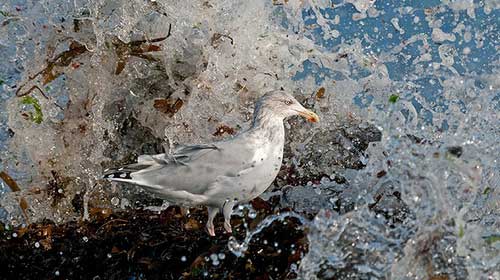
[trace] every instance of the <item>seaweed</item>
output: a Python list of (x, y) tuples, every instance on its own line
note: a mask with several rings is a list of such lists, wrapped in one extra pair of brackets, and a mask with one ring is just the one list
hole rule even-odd
[(62, 52), (54, 57), (54, 58), (47, 61), (47, 66), (43, 69), (32, 76), (30, 76), (26, 82), (20, 85), (16, 91), (16, 96), (20, 97), (25, 96), (30, 94), (33, 90), (38, 89), (44, 97), (48, 99), (48, 98), (38, 85), (34, 85), (29, 90), (23, 91), (24, 87), (29, 83), (41, 76), (42, 80), (42, 85), (46, 85), (54, 80), (65, 72), (60, 71), (56, 71), (57, 67), (66, 67), (70, 65), (75, 58), (86, 52), (87, 52), (87, 48), (83, 45), (76, 41), (71, 41), (68, 50)]
[[(72, 62), (78, 57), (88, 51), (87, 47), (75, 40), (72, 40), (69, 45), (69, 49), (60, 53), (53, 58), (47, 60), (47, 66), (40, 71), (31, 76), (28, 77), (28, 81), (20, 85), (16, 91), (16, 96), (20, 97), (28, 95), (36, 89), (38, 89), (45, 98), (49, 99), (38, 85), (34, 85), (27, 90), (24, 90), (27, 84), (41, 77), (41, 84), (46, 85), (65, 73), (57, 68), (64, 68), (71, 65), (75, 69), (79, 68), (80, 64)], [(126, 43), (115, 37), (111, 40), (115, 48), (115, 51), (118, 57), (118, 64), (115, 73), (117, 75), (121, 73), (124, 68), (127, 61), (130, 56), (134, 56), (151, 61), (156, 61), (156, 58), (144, 53), (159, 51), (162, 49), (158, 46), (153, 44), (167, 39), (171, 34), (171, 24), (169, 27), (168, 34), (164, 37), (148, 40), (139, 40)], [(75, 32), (78, 32), (80, 29), (77, 22), (75, 22)]]
[(178, 98), (174, 101), (171, 99), (155, 99), (154, 102), (154, 108), (163, 113), (168, 115), (169, 117), (173, 117), (180, 109), (183, 105), (184, 103), (182, 99)]
[[(204, 226), (201, 221), (206, 220), (206, 210), (199, 208), (192, 209), (187, 217), (183, 215), (178, 207), (170, 207), (162, 212), (153, 212), (142, 210), (133, 210), (113, 213), (109, 210), (107, 215), (102, 215), (102, 209), (91, 210), (93, 220), (89, 222), (78, 222), (74, 221), (59, 225), (46, 221), (10, 231), (0, 232), (0, 268), (3, 277), (26, 279), (94, 279), (173, 279), (251, 279), (284, 279), (297, 277), (291, 265), (296, 265), (307, 250), (308, 246), (304, 231), (295, 219), (287, 219), (285, 223), (275, 222), (258, 234), (249, 245), (246, 255), (238, 258), (229, 251), (227, 244), (229, 236), (222, 232), (223, 217), (219, 216), (216, 220), (218, 232), (216, 237), (209, 237), (204, 231)], [(232, 221), (234, 229), (233, 235), (240, 241), (244, 238), (244, 225), (247, 221), (235, 216)], [(264, 204), (264, 208), (256, 208), (258, 215), (256, 221), (273, 212), (273, 206), (264, 200), (254, 205)], [(22, 230), (24, 235), (17, 234)]]
[(316, 98), (319, 99), (323, 98), (325, 95), (325, 91), (326, 91), (324, 87), (320, 87), (322, 88), (319, 88), (315, 95), (316, 95)]
[[(20, 192), (21, 190), (20, 188), (14, 179), (4, 171), (0, 171), (0, 177), (7, 185), (11, 190), (13, 192)], [(19, 200), (19, 205), (21, 209), (26, 222), (29, 223), (29, 219), (26, 211), (29, 207), (27, 201), (22, 196)]]
[(234, 135), (236, 133), (235, 129), (230, 127), (226, 125), (220, 125), (212, 135), (215, 136), (221, 136), (225, 134)]
[(395, 103), (396, 103), (399, 98), (399, 96), (395, 94), (391, 94), (388, 100), (389, 102), (394, 104)]
[(219, 33), (214, 33), (211, 39), (211, 44), (215, 49), (218, 48), (219, 44), (223, 41), (222, 38), (226, 38), (230, 40), (231, 45), (235, 44), (234, 43), (234, 41), (232, 37), (228, 35)]
[(34, 109), (34, 114), (33, 112), (29, 112), (28, 117), (34, 122), (40, 125), (43, 120), (43, 113), (40, 105), (38, 99), (32, 96), (24, 96), (21, 102), (22, 104), (27, 105), (32, 105)]
[(56, 171), (52, 170), (51, 171), (52, 179), (48, 181), (47, 188), (47, 192), (49, 196), (53, 198), (52, 202), (52, 206), (56, 206), (65, 196), (65, 190), (70, 181), (70, 179), (61, 177)]
[(460, 225), (459, 228), (458, 237), (461, 238), (463, 237), (465, 233), (463, 225)]
[(496, 242), (500, 242), (500, 235), (492, 235), (484, 238), (487, 244), (491, 245)]
[(492, 189), (490, 187), (486, 187), (483, 191), (483, 195), (488, 195), (491, 191)]
[(158, 61), (157, 59), (150, 55), (145, 53), (152, 52), (157, 52), (161, 50), (161, 47), (154, 44), (165, 40), (171, 36), (171, 25), (169, 25), (168, 32), (166, 36), (149, 40), (141, 40), (133, 41), (126, 43), (117, 37), (113, 37), (112, 43), (115, 48), (115, 52), (118, 58), (117, 67), (116, 65), (115, 75), (119, 75), (124, 69), (129, 58), (133, 56), (152, 62)]

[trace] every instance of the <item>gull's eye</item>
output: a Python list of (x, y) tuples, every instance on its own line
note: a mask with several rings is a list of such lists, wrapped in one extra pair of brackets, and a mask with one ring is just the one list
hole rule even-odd
[(291, 105), (293, 102), (290, 100), (286, 100), (283, 102), (287, 105)]

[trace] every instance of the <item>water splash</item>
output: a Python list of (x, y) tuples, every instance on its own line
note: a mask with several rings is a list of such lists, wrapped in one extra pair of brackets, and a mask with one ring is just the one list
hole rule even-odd
[[(275, 222), (282, 222), (288, 218), (293, 218), (298, 219), (302, 226), (307, 226), (310, 222), (302, 216), (294, 212), (284, 212), (275, 215), (271, 215), (264, 218), (253, 230), (248, 230), (246, 223), (245, 222), (246, 235), (243, 241), (239, 241), (233, 236), (230, 237), (228, 243), (228, 248), (235, 256), (240, 257), (244, 255), (248, 248), (248, 247), (254, 236), (258, 234), (263, 230), (268, 227)], [(250, 213), (253, 209), (249, 204), (245, 206), (241, 206), (239, 210), (248, 209)], [(238, 211), (233, 214), (236, 215), (241, 215), (239, 211)]]
[[(283, 88), (293, 93), (305, 104), (320, 113), (322, 122), (313, 128), (293, 119), (285, 123), (288, 130), (284, 167), (293, 173), (277, 183), (283, 194), (282, 203), (299, 211), (318, 214), (313, 222), (300, 221), (309, 228), (310, 250), (298, 269), (304, 278), (366, 278), (421, 279), (433, 276), (479, 279), (498, 278), (499, 179), (500, 128), (499, 117), (498, 1), (444, 1), (437, 6), (433, 0), (410, 4), (394, 1), (229, 1), (189, 2), (76, 0), (59, 3), (48, 1), (25, 2), (10, 0), (0, 4), (0, 57), (8, 63), (0, 64), (0, 168), (7, 171), (21, 186), (21, 192), (12, 192), (1, 183), (0, 218), (11, 227), (25, 223), (19, 204), (21, 196), (27, 200), (29, 219), (34, 222), (47, 218), (59, 222), (80, 218), (80, 201), (84, 208), (83, 217), (89, 218), (89, 207), (113, 207), (112, 198), (119, 197), (121, 201), (135, 201), (146, 197), (134, 188), (113, 188), (98, 179), (103, 169), (133, 160), (137, 154), (159, 152), (178, 143), (197, 143), (220, 139), (215, 132), (225, 125), (239, 132), (249, 125), (253, 101), (270, 88)], [(159, 51), (121, 57), (127, 43), (166, 37), (170, 25), (172, 36), (145, 49)], [(302, 178), (324, 178), (335, 182), (319, 182), (294, 188), (286, 182)], [(23, 90), (38, 85), (29, 95), (38, 101), (27, 104), (14, 95), (24, 83)], [(256, 232), (249, 231), (244, 242), (232, 241), (235, 253), (242, 254)], [(30, 79), (63, 53), (66, 59), (35, 79)], [(256, 229), (260, 231), (279, 217), (272, 216)], [(61, 192), (50, 192), (50, 180), (56, 181)], [(56, 171), (61, 180), (53, 178), (52, 171)]]

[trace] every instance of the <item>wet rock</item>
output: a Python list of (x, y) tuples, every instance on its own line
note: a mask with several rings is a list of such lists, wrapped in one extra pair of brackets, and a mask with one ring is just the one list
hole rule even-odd
[[(304, 146), (300, 156), (296, 156), (295, 165), (301, 166), (298, 176), (303, 177), (316, 177), (322, 174), (333, 174), (336, 170), (343, 169), (362, 169), (364, 166), (365, 156), (364, 152), (367, 148), (370, 142), (380, 141), (381, 137), (381, 133), (378, 129), (371, 125), (364, 125), (351, 123), (343, 127), (321, 130), (314, 135), (310, 143)], [(291, 157), (293, 153), (290, 148), (286, 148), (284, 157)]]
[[(410, 257), (403, 257), (395, 263), (392, 272), (393, 277), (399, 278), (410, 273), (418, 277), (423, 277), (429, 279), (469, 279), (469, 274), (464, 264), (466, 260), (465, 257), (456, 255), (457, 245), (457, 241), (453, 232), (449, 232), (443, 226), (422, 232), (418, 232), (416, 236), (412, 242), (407, 243), (404, 249), (405, 255)], [(454, 226), (450, 224), (446, 226)]]
[(70, 184), (71, 178), (64, 178), (59, 175), (56, 171), (52, 170), (51, 172), (52, 176), (52, 179), (48, 181), (47, 187), (47, 191), (48, 195), (52, 198), (52, 206), (54, 206), (60, 202), (65, 196), (65, 192), (67, 192), (68, 185)]
[(369, 209), (375, 213), (383, 215), (388, 221), (390, 225), (403, 223), (408, 217), (414, 219), (414, 216), (411, 212), (409, 208), (406, 204), (401, 198), (401, 194), (398, 190), (394, 188), (392, 181), (386, 181), (379, 185), (380, 187), (374, 196), (375, 202), (369, 205)]
[(119, 165), (121, 163), (129, 163), (139, 155), (144, 154), (155, 154), (163, 152), (162, 139), (154, 136), (150, 128), (142, 126), (132, 113), (131, 113), (120, 121), (123, 115), (117, 118), (120, 123), (117, 131), (119, 136), (109, 141), (109, 148), (104, 151), (104, 155), (114, 161), (113, 164)]
[[(382, 133), (372, 125), (350, 123), (344, 127), (320, 131), (314, 135), (308, 144), (302, 146), (299, 156), (294, 156), (292, 160), (286, 158), (296, 154), (289, 145), (285, 145), (285, 161), (274, 184), (274, 189), (280, 189), (284, 192), (280, 203), (282, 207), (291, 207), (297, 211), (309, 214), (315, 214), (321, 209), (329, 209), (341, 213), (346, 213), (353, 210), (355, 206), (355, 199), (349, 191), (350, 183), (338, 170), (358, 170), (364, 167), (365, 156), (364, 152), (368, 147), (368, 143), (380, 141)], [(291, 141), (298, 136), (291, 135)]]
[(172, 71), (174, 80), (181, 82), (191, 77), (196, 76), (196, 73), (198, 73), (206, 68), (206, 64), (203, 61), (203, 53), (201, 49), (194, 45), (191, 45), (191, 48), (187, 48), (183, 49), (183, 54), (179, 53), (175, 58), (175, 63), (172, 64)]
[[(133, 92), (137, 96), (141, 98), (140, 101), (143, 102), (155, 98), (169, 98), (175, 90), (171, 87), (170, 82), (170, 78), (167, 73), (165, 68), (159, 64), (155, 64), (152, 68), (148, 73), (147, 77), (141, 77), (134, 80), (129, 90)], [(124, 96), (128, 96), (128, 92), (124, 92)]]
[(80, 214), (82, 213), (83, 206), (84, 204), (83, 199), (83, 195), (81, 192), (77, 192), (73, 197), (71, 201), (71, 205), (73, 206), (73, 211), (74, 209), (75, 213)]
[(282, 189), (283, 194), (280, 202), (282, 207), (289, 207), (300, 213), (315, 214), (321, 209), (333, 209), (338, 208), (338, 204), (340, 200), (340, 195), (348, 185), (341, 185), (334, 182), (324, 182), (321, 184), (312, 184), (300, 186), (288, 186)]

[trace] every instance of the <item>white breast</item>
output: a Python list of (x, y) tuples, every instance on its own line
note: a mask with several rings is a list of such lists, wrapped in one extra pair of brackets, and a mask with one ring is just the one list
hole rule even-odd
[[(206, 193), (206, 196), (211, 198), (215, 205), (217, 202), (224, 203), (227, 199), (232, 200), (234, 199), (240, 202), (247, 202), (258, 196), (266, 190), (272, 183), (276, 177), (280, 169), (283, 155), (284, 137), (284, 128), (281, 122), (270, 129), (256, 129), (244, 135), (240, 139), (252, 152), (252, 156), (245, 159), (241, 158), (242, 165), (240, 171), (236, 174), (227, 175), (218, 177), (217, 184)], [(240, 155), (227, 155), (235, 158)]]
[(254, 158), (254, 165), (242, 178), (246, 185), (241, 198), (244, 201), (248, 201), (258, 196), (266, 190), (272, 183), (276, 177), (280, 169), (282, 163), (284, 139), (276, 143), (264, 143), (256, 152)]

